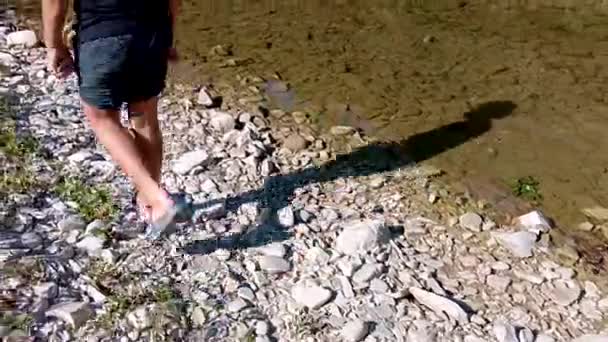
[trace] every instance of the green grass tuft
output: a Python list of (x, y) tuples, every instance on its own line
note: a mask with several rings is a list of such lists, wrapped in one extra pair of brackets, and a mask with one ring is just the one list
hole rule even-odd
[(109, 189), (101, 186), (89, 186), (79, 179), (74, 177), (68, 177), (61, 180), (55, 187), (55, 191), (62, 200), (77, 203), (79, 212), (86, 221), (92, 221), (97, 219), (104, 220), (109, 220), (116, 216), (118, 212), (118, 207), (114, 202)]

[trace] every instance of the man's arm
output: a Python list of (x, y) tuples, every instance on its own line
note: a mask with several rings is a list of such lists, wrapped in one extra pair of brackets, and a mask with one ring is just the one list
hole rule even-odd
[(42, 0), (43, 37), (46, 48), (62, 48), (66, 46), (63, 40), (63, 27), (65, 22), (66, 10), (66, 0)]

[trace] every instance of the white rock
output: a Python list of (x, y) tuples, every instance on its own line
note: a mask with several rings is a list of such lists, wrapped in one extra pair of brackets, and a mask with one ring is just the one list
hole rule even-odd
[(95, 156), (94, 155), (91, 151), (86, 150), (82, 150), (71, 155), (67, 158), (69, 162), (76, 163), (81, 163), (86, 160), (91, 159)]
[(213, 99), (205, 86), (199, 91), (197, 98), (197, 103), (203, 106), (204, 106), (208, 107), (213, 105), (214, 103)]
[(0, 64), (3, 65), (9, 65), (15, 62), (16, 60), (14, 56), (8, 53), (4, 52), (0, 52)]
[(460, 305), (446, 297), (440, 296), (430, 292), (414, 287), (410, 287), (409, 291), (416, 300), (429, 308), (442, 317), (443, 313), (462, 324), (466, 323), (470, 320), (466, 312)]
[(292, 298), (299, 304), (307, 307), (313, 309), (319, 308), (328, 303), (332, 296), (332, 291), (326, 288), (316, 285), (312, 284), (302, 281), (294, 286), (291, 291)]
[(494, 324), (492, 329), (498, 341), (499, 342), (519, 342), (515, 329), (512, 325), (504, 323), (499, 321)]
[(464, 342), (487, 342), (487, 340), (473, 335), (468, 335), (464, 337)]
[(198, 166), (203, 166), (210, 161), (210, 157), (206, 150), (196, 150), (189, 152), (185, 153), (174, 162), (172, 170), (177, 174), (184, 175), (191, 171), (194, 168)]
[(566, 281), (558, 280), (554, 282), (549, 294), (551, 299), (556, 303), (562, 306), (568, 306), (573, 303), (579, 299), (582, 293), (582, 289), (576, 282), (572, 281)]
[(354, 273), (352, 277), (353, 281), (360, 284), (369, 282), (372, 279), (379, 275), (382, 270), (382, 264), (378, 263), (369, 263), (362, 266)]
[(336, 240), (336, 250), (344, 254), (351, 255), (372, 250), (377, 247), (388, 242), (390, 238), (390, 233), (386, 227), (384, 221), (378, 220), (365, 220), (361, 221), (356, 221), (345, 224), (345, 227)]
[(6, 37), (6, 42), (8, 46), (23, 45), (29, 48), (34, 47), (38, 42), (38, 40), (35, 32), (30, 30), (25, 30), (9, 33)]
[(228, 113), (220, 111), (212, 111), (210, 114), (210, 124), (213, 129), (217, 131), (222, 133), (226, 133), (234, 129), (235, 125), (235, 120), (232, 115)]
[(55, 305), (46, 311), (46, 317), (54, 317), (59, 319), (65, 322), (74, 328), (78, 328), (90, 319), (94, 314), (90, 307), (88, 303), (82, 302), (71, 302), (67, 303), (62, 303)]
[(583, 213), (587, 216), (591, 218), (595, 219), (599, 221), (608, 221), (608, 208), (601, 207), (597, 206), (594, 207), (583, 209)]
[(104, 239), (96, 236), (86, 236), (76, 244), (76, 248), (86, 251), (89, 255), (93, 256), (98, 254), (103, 248), (104, 243)]
[(365, 322), (361, 320), (357, 319), (347, 323), (341, 330), (340, 333), (345, 342), (357, 342), (361, 341), (368, 335), (369, 331), (369, 325)]
[(203, 326), (206, 322), (207, 319), (204, 311), (198, 306), (193, 309), (191, 316), (192, 321), (194, 325), (199, 327)]
[(275, 274), (288, 272), (291, 268), (290, 263), (280, 257), (264, 255), (258, 258), (258, 263), (261, 269), (271, 274)]
[(467, 213), (466, 213), (459, 218), (459, 223), (462, 227), (475, 232), (481, 232), (482, 224), (483, 224), (483, 220), (481, 216), (475, 213), (471, 212)]
[(532, 231), (545, 232), (549, 231), (552, 227), (550, 221), (539, 211), (533, 211), (529, 213), (521, 216), (515, 219), (516, 223), (527, 228)]
[(494, 238), (498, 241), (498, 243), (507, 249), (515, 256), (521, 258), (526, 258), (532, 256), (532, 250), (537, 239), (537, 235), (533, 233), (525, 231), (518, 232), (493, 232), (492, 234)]
[(293, 211), (291, 207), (287, 206), (278, 210), (277, 214), (278, 218), (279, 224), (284, 227), (287, 228), (291, 227), (295, 225), (295, 216)]
[(235, 313), (239, 312), (248, 307), (249, 307), (250, 304), (246, 301), (240, 298), (238, 298), (233, 301), (229, 303), (228, 302), (227, 308), (229, 312)]
[(608, 340), (608, 335), (598, 335), (586, 334), (588, 335), (583, 335), (571, 341), (572, 342), (607, 342)]

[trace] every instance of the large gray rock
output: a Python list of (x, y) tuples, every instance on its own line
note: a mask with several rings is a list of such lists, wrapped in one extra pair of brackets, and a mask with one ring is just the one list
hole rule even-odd
[(462, 215), (459, 219), (459, 225), (462, 227), (475, 232), (481, 232), (482, 228), (483, 220), (481, 216), (476, 213), (470, 212)]
[(289, 262), (280, 257), (274, 256), (265, 255), (258, 258), (258, 263), (261, 269), (271, 274), (275, 274), (288, 272), (291, 268)]
[(383, 220), (356, 220), (348, 223), (344, 225), (345, 227), (336, 240), (336, 244), (335, 248), (340, 252), (347, 255), (352, 255), (369, 251), (386, 243), (390, 240), (390, 233)]

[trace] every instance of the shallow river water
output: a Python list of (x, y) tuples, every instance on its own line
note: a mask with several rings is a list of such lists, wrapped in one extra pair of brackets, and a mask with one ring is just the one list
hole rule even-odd
[[(409, 141), (414, 158), (442, 167), (451, 181), (461, 184), (478, 196), (490, 198), (510, 189), (501, 185), (525, 177), (531, 177), (539, 183), (535, 190), (542, 195), (541, 206), (565, 228), (572, 227), (585, 220), (580, 209), (596, 205), (608, 207), (608, 12), (602, 6), (559, 7), (559, 1), (396, 1), (317, 0), (299, 1), (244, 0), (222, 1), (185, 0), (176, 38), (182, 59), (177, 78), (197, 83), (235, 80), (235, 75), (245, 72), (268, 78), (278, 73), (292, 87), (295, 97), (285, 109), (306, 111), (326, 127), (337, 124), (357, 126), (368, 134), (392, 140)], [(209, 62), (211, 49), (218, 44), (229, 47), (234, 58), (244, 62), (228, 69)], [(11, 0), (6, 2), (32, 18), (38, 16), (38, 1)], [(484, 110), (470, 111), (480, 106)]]

